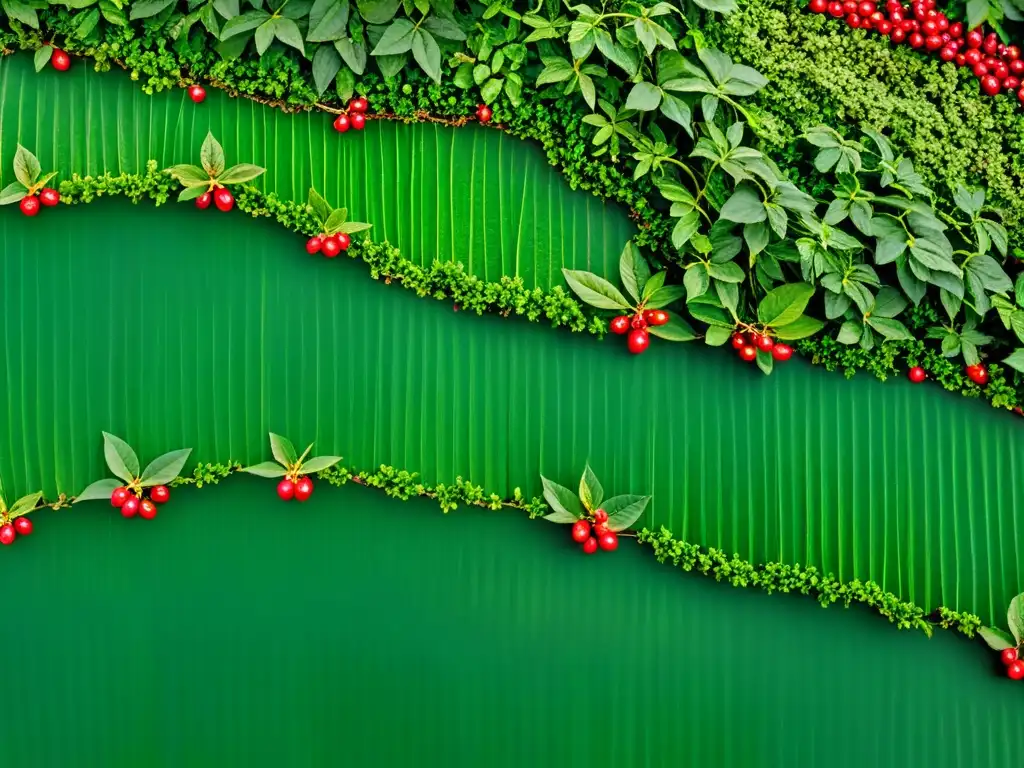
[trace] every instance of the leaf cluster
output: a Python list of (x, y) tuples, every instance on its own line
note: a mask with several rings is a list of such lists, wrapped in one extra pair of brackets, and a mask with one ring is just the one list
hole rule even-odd
[(307, 204), (319, 227), (320, 233), (330, 236), (338, 233), (353, 234), (370, 229), (372, 225), (367, 223), (351, 221), (347, 220), (348, 212), (346, 208), (332, 208), (320, 194), (310, 187)]
[(312, 442), (301, 455), (297, 454), (293, 444), (286, 438), (271, 432), (269, 438), (272, 453), (275, 460), (265, 462), (241, 469), (243, 472), (266, 478), (286, 477), (294, 482), (302, 475), (315, 473), (330, 468), (342, 460), (341, 456), (320, 456), (307, 458), (313, 446)]
[(103, 431), (104, 457), (108, 468), (116, 479), (101, 479), (91, 484), (74, 498), (76, 502), (104, 499), (109, 500), (114, 490), (119, 487), (125, 487), (133, 491), (138, 492), (145, 488), (169, 484), (175, 480), (184, 467), (192, 449), (182, 449), (168, 452), (157, 457), (141, 470), (139, 459), (130, 445), (116, 436)]
[(631, 495), (620, 495), (605, 499), (603, 487), (588, 463), (580, 480), (578, 493), (541, 476), (544, 498), (552, 511), (543, 518), (550, 522), (562, 524), (571, 524), (583, 519), (592, 519), (595, 510), (602, 509), (608, 514), (607, 524), (610, 531), (619, 532), (629, 529), (641, 516), (651, 500), (651, 496)]
[(177, 198), (179, 202), (191, 200), (219, 188), (249, 182), (265, 173), (265, 169), (250, 163), (242, 163), (226, 168), (223, 148), (210, 131), (202, 144), (200, 154), (201, 166), (182, 164), (171, 166), (165, 172), (178, 181), (185, 187)]
[(44, 188), (49, 181), (56, 176), (56, 172), (42, 174), (40, 162), (35, 155), (18, 143), (15, 155), (13, 168), (16, 181), (0, 190), (0, 205), (6, 205), (18, 203), (26, 196), (34, 195)]

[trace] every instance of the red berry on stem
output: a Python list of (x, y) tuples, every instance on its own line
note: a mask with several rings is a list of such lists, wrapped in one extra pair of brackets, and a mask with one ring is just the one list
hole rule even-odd
[(486, 105), (479, 105), (476, 111), (476, 116), (481, 123), (488, 123), (491, 119), (493, 113), (490, 107)]
[(594, 535), (600, 539), (603, 535), (609, 532), (609, 526), (606, 520), (605, 522), (599, 522), (594, 525)]
[(40, 203), (39, 198), (33, 195), (29, 195), (24, 197), (23, 197), (20, 203), (20, 209), (23, 214), (30, 217), (37, 215), (40, 209)]
[(649, 336), (646, 330), (641, 328), (632, 330), (627, 339), (627, 345), (630, 352), (634, 354), (639, 354), (645, 351), (649, 345)]
[(149, 499), (144, 499), (140, 502), (139, 511), (140, 517), (147, 520), (154, 519), (157, 515), (157, 506)]
[(196, 83), (188, 88), (188, 96), (196, 104), (202, 103), (205, 99), (206, 95), (205, 89)]
[(344, 251), (348, 249), (351, 243), (351, 240), (348, 234), (344, 233), (339, 233), (335, 236), (338, 240), (339, 244), (341, 250)]
[(918, 366), (913, 366), (908, 372), (908, 377), (911, 382), (916, 383), (922, 383), (926, 378), (926, 373), (922, 367)]
[[(1007, 667), (1007, 673), (1009, 678), (1013, 680), (1019, 680), (1024, 679), (1024, 662), (1018, 660), (1014, 662)], [(7, 543), (9, 542), (3, 542), (3, 538), (0, 538), (0, 542)], [(0, 537), (2, 537), (2, 529), (0, 529)]]
[(131, 495), (127, 489), (123, 487), (118, 487), (113, 492), (111, 498), (111, 505), (116, 508), (121, 508), (130, 497)]
[(981, 85), (982, 91), (988, 95), (995, 95), (1000, 91), (1001, 85), (1000, 80), (993, 75), (987, 75), (981, 78)]
[(212, 201), (212, 196), (209, 192), (205, 192), (199, 196), (195, 199), (195, 203), (196, 207), (203, 210), (207, 209), (210, 205)]
[(608, 521), (608, 515), (606, 511), (600, 508), (595, 510), (593, 515), (596, 523), (604, 523)]
[(984, 40), (984, 36), (979, 29), (975, 29), (968, 32), (966, 39), (968, 47), (974, 49), (980, 48)]
[(295, 498), (301, 502), (307, 500), (311, 495), (313, 491), (313, 484), (310, 478), (304, 476), (299, 478), (299, 479), (295, 486)]
[(121, 513), (124, 517), (129, 518), (134, 516), (139, 512), (140, 504), (140, 500), (135, 495), (130, 495), (129, 497), (121, 507)]
[(584, 520), (580, 520), (573, 524), (571, 533), (573, 540), (579, 543), (585, 542), (590, 536), (590, 524)]
[(325, 256), (329, 258), (333, 258), (337, 256), (342, 249), (338, 236), (333, 235), (324, 239), (322, 243), (322, 251)]
[(598, 547), (597, 539), (590, 537), (583, 544), (582, 550), (586, 554), (593, 554), (597, 551)]
[(1001, 660), (1004, 665), (1009, 666), (1018, 660), (1018, 653), (1016, 648), (1008, 648), (1001, 651)]
[(842, 17), (844, 14), (843, 7), (842, 3), (837, 0), (835, 0), (829, 4), (828, 9), (829, 14), (837, 18)]
[(350, 127), (350, 120), (348, 116), (343, 114), (337, 116), (333, 123), (333, 126), (336, 131), (343, 133), (348, 131)]
[(15, 529), (10, 523), (0, 526), (0, 544), (9, 545), (13, 543), (16, 537)]
[(364, 113), (368, 110), (368, 103), (366, 99), (362, 97), (358, 97), (350, 102), (349, 109), (351, 112)]
[(294, 497), (296, 488), (294, 483), (287, 478), (280, 481), (277, 487), (277, 494), (282, 500), (289, 501)]
[(631, 320), (631, 327), (635, 329), (643, 329), (647, 327), (647, 322), (642, 314), (636, 314)]
[(988, 380), (988, 372), (984, 365), (980, 364), (974, 364), (976, 365), (967, 366), (966, 371), (968, 377), (975, 383), (981, 386), (985, 385)]
[(38, 196), (41, 204), (48, 207), (52, 207), (58, 205), (60, 201), (60, 195), (56, 190), (49, 188), (43, 188)]
[(828, 6), (827, 0), (810, 0), (809, 7), (810, 10), (815, 13), (823, 13), (827, 10)]
[(33, 523), (29, 518), (22, 516), (15, 519), (13, 524), (17, 534), (22, 536), (26, 536), (31, 534), (33, 530)]
[(324, 241), (321, 236), (317, 235), (309, 239), (306, 244), (306, 249), (308, 254), (312, 255), (320, 252)]
[(230, 191), (223, 187), (218, 187), (214, 193), (214, 202), (216, 206), (220, 211), (225, 212), (230, 211), (234, 205), (234, 198)]
[(764, 352), (770, 352), (775, 345), (773, 340), (769, 337), (764, 335), (759, 335), (756, 344), (758, 349)]
[(628, 317), (624, 316), (616, 316), (610, 323), (610, 330), (617, 335), (622, 335), (628, 332), (630, 323)]
[(655, 310), (649, 310), (644, 313), (644, 318), (649, 325), (660, 326), (667, 324), (671, 318), (666, 311), (659, 309)]
[(745, 335), (741, 333), (734, 333), (731, 339), (731, 343), (733, 348), (739, 350), (748, 345), (748, 341)]
[(776, 361), (783, 362), (788, 361), (792, 356), (793, 350), (789, 345), (782, 343), (776, 343), (771, 351), (773, 357)]
[(614, 551), (618, 545), (618, 537), (616, 533), (609, 531), (599, 537), (598, 542), (601, 549), (605, 551)]
[(350, 122), (353, 129), (358, 131), (364, 129), (366, 122), (366, 117), (361, 113), (353, 113), (350, 117)]
[(51, 58), (52, 67), (59, 71), (65, 71), (69, 69), (71, 62), (69, 55), (60, 49), (54, 48)]
[(921, 47), (924, 43), (924, 37), (920, 33), (916, 32), (912, 32), (908, 37), (909, 45), (913, 48), (917, 48)]
[(157, 485), (152, 488), (150, 492), (150, 497), (155, 503), (162, 504), (166, 503), (169, 499), (169, 489), (163, 485)]
[(953, 38), (958, 38), (962, 37), (963, 33), (963, 24), (959, 22), (956, 22), (949, 25), (948, 30)]
[(848, 26), (855, 29), (860, 26), (860, 17), (857, 13), (852, 13), (846, 16), (846, 22)]
[(739, 355), (741, 359), (747, 362), (750, 362), (757, 358), (757, 349), (753, 346), (743, 346), (739, 351)]

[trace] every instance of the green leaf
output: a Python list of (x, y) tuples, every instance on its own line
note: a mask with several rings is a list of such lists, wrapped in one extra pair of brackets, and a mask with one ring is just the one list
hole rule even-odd
[(133, 449), (123, 440), (111, 434), (103, 432), (105, 460), (112, 473), (126, 482), (132, 482), (139, 474), (139, 461)]
[(629, 94), (624, 108), (647, 112), (656, 110), (660, 104), (662, 95), (661, 89), (651, 83), (641, 82), (634, 85)]
[(1013, 598), (1010, 603), (1008, 610), (1008, 623), (1010, 630), (1018, 645), (1024, 644), (1024, 594), (1020, 594)]
[(114, 490), (122, 486), (122, 482), (110, 478), (96, 481), (88, 486), (79, 494), (74, 499), (75, 503), (93, 500), (110, 500)]
[(710, 285), (710, 281), (708, 271), (705, 264), (699, 262), (687, 268), (684, 274), (684, 285), (688, 299), (694, 299), (704, 294), (708, 289)]
[(281, 42), (296, 49), (305, 57), (305, 51), (304, 44), (301, 32), (295, 21), (289, 18), (281, 17), (276, 19), (274, 29), (276, 38)]
[(1015, 648), (1016, 644), (1010, 634), (997, 628), (983, 626), (978, 628), (978, 633), (990, 648), (997, 651), (1001, 651), (1006, 649)]
[(37, 492), (25, 496), (17, 500), (10, 508), (9, 514), (13, 517), (22, 515), (34, 510), (42, 498), (42, 492)]
[(669, 311), (669, 320), (666, 324), (659, 326), (650, 325), (647, 329), (650, 334), (670, 341), (681, 342), (690, 341), (698, 337), (691, 326), (677, 314)]
[(346, 37), (350, 8), (348, 0), (315, 0), (309, 14), (309, 31), (306, 38), (309, 42), (319, 42), (336, 41)]
[(177, 198), (177, 202), (186, 202), (197, 198), (207, 192), (207, 188), (200, 186), (190, 186), (183, 189)]
[(779, 339), (786, 341), (802, 339), (813, 335), (821, 331), (824, 326), (823, 322), (809, 316), (803, 315), (794, 320), (789, 323), (775, 327), (775, 331)]
[(687, 309), (694, 318), (710, 325), (727, 328), (731, 330), (735, 327), (735, 322), (725, 310), (719, 307), (701, 302), (695, 302), (691, 300), (687, 302)]
[(228, 19), (223, 26), (221, 30), (221, 41), (226, 40), (232, 37), (255, 29), (271, 18), (270, 14), (261, 10), (250, 10), (238, 16)]
[(574, 74), (574, 70), (569, 62), (561, 58), (553, 58), (545, 61), (545, 68), (538, 77), (536, 84), (538, 87), (549, 84), (563, 82), (568, 79)]
[(572, 523), (583, 517), (584, 513), (579, 498), (567, 488), (551, 481), (542, 476), (543, 496), (553, 512), (543, 518), (555, 523)]
[(371, 224), (362, 222), (349, 221), (342, 224), (339, 231), (346, 234), (352, 234), (368, 230), (373, 226)]
[(913, 337), (903, 323), (897, 320), (878, 316), (871, 315), (866, 318), (866, 322), (870, 327), (884, 336), (886, 340), (895, 341), (908, 341), (913, 340)]
[(850, 345), (858, 343), (863, 333), (863, 327), (861, 323), (853, 320), (844, 322), (840, 329), (837, 339), (841, 344)]
[(225, 165), (225, 159), (223, 149), (210, 131), (201, 146), (201, 164), (204, 170), (212, 177), (218, 176), (223, 172)]
[(651, 273), (646, 261), (640, 254), (638, 250), (631, 241), (628, 241), (620, 256), (619, 264), (620, 278), (627, 292), (635, 301), (639, 302)]
[(367, 22), (377, 25), (383, 25), (390, 21), (395, 15), (400, 5), (400, 0), (361, 0), (358, 4), (359, 11), (362, 16)]
[(605, 501), (603, 507), (609, 516), (607, 525), (611, 531), (619, 532), (627, 529), (635, 523), (643, 513), (651, 499), (651, 496), (625, 495), (620, 495)]
[(783, 326), (793, 322), (801, 316), (814, 292), (813, 286), (802, 282), (782, 285), (770, 291), (760, 303), (758, 307), (758, 318), (761, 323), (773, 327)]
[(295, 465), (298, 459), (294, 446), (288, 439), (284, 437), (271, 432), (269, 435), (272, 453), (277, 462), (286, 467), (291, 467)]
[(36, 72), (40, 72), (49, 62), (52, 56), (53, 51), (53, 47), (49, 45), (43, 45), (34, 53), (34, 64)]
[(435, 36), (446, 40), (457, 41), (462, 41), (467, 38), (461, 27), (453, 21), (440, 16), (432, 15), (427, 18), (423, 23), (423, 27)]
[(22, 23), (26, 24), (34, 29), (39, 29), (39, 23), (36, 9), (22, 0), (0, 0), (0, 5), (9, 17)]
[(433, 36), (424, 29), (417, 29), (413, 35), (412, 46), (412, 53), (415, 60), (428, 76), (436, 83), (440, 84), (441, 78), (441, 54), (439, 46)]
[(664, 93), (662, 99), (660, 106), (661, 112), (668, 118), (682, 127), (691, 137), (693, 136), (692, 121), (692, 112), (690, 106), (685, 102), (672, 94)]
[(324, 225), (325, 233), (329, 235), (334, 234), (340, 230), (340, 229), (347, 220), (347, 208), (339, 208), (331, 212)]
[(13, 182), (6, 187), (0, 190), (0, 205), (6, 205), (21, 201), (28, 194), (28, 188), (20, 182)]
[(485, 104), (490, 104), (500, 95), (504, 80), (500, 78), (491, 78), (485, 82), (481, 89), (481, 97)]
[(887, 286), (881, 289), (876, 297), (872, 311), (873, 316), (887, 318), (893, 318), (900, 314), (906, 307), (908, 303), (904, 297), (896, 290)]
[(275, 32), (276, 24), (275, 19), (270, 19), (256, 29), (254, 38), (256, 48), (258, 55), (263, 55), (273, 41)]
[(193, 165), (182, 164), (173, 166), (164, 171), (187, 187), (207, 186), (210, 179), (209, 174), (203, 169)]
[(321, 471), (333, 466), (341, 461), (343, 457), (337, 456), (319, 456), (306, 460), (301, 466), (301, 470), (305, 473), (312, 473)]
[(271, 478), (284, 477), (287, 473), (287, 469), (276, 462), (268, 461), (256, 465), (242, 469), (241, 471), (247, 473), (266, 478)]
[(218, 182), (223, 185), (236, 184), (250, 181), (265, 173), (265, 169), (256, 165), (247, 163), (243, 163), (234, 166), (223, 172), (218, 178)]
[(341, 67), (342, 60), (335, 46), (319, 46), (314, 55), (312, 63), (314, 82), (318, 96), (322, 95), (333, 82)]
[(394, 55), (406, 53), (410, 51), (412, 47), (415, 29), (414, 25), (406, 19), (396, 19), (384, 32), (371, 54), (372, 56)]
[(1003, 364), (1007, 365), (1016, 370), (1024, 373), (1024, 348), (1018, 348), (1003, 360)]
[(144, 487), (169, 483), (179, 476), (191, 452), (191, 448), (168, 452), (154, 459), (145, 469), (142, 473), (140, 480)]
[(967, 0), (966, 6), (967, 22), (967, 29), (973, 29), (980, 26), (989, 20), (990, 4), (989, 0)]
[(175, 0), (134, 0), (130, 4), (130, 20), (134, 20), (152, 17), (158, 14), (173, 4)]
[(18, 143), (14, 161), (14, 173), (17, 180), (25, 186), (29, 187), (33, 186), (38, 179), (41, 172), (40, 163), (34, 154)]
[(672, 234), (672, 244), (677, 250), (681, 250), (690, 239), (698, 232), (700, 223), (700, 216), (696, 210), (692, 210), (680, 218), (673, 229)]
[(563, 275), (570, 288), (586, 303), (597, 308), (616, 310), (632, 308), (616, 287), (603, 278), (592, 273), (580, 270), (571, 270), (563, 268)]
[(705, 343), (710, 346), (723, 346), (732, 336), (734, 332), (730, 329), (717, 326), (709, 326), (705, 334)]
[(686, 291), (682, 286), (676, 285), (672, 285), (662, 287), (652, 293), (645, 303), (646, 309), (657, 309), (666, 307), (686, 295)]
[(735, 191), (723, 206), (720, 212), (721, 217), (726, 220), (744, 224), (764, 221), (768, 217), (762, 200), (755, 187), (749, 184), (743, 183), (737, 187)]
[(745, 278), (745, 274), (740, 266), (734, 262), (729, 261), (722, 263), (712, 262), (708, 264), (707, 269), (710, 276), (714, 279), (729, 283), (741, 283)]
[(774, 359), (771, 353), (758, 350), (755, 359), (758, 367), (764, 375), (769, 375), (772, 373), (774, 366)]
[(588, 463), (581, 478), (580, 485), (579, 497), (587, 511), (592, 511), (600, 507), (604, 497), (604, 491), (596, 475), (593, 471)]

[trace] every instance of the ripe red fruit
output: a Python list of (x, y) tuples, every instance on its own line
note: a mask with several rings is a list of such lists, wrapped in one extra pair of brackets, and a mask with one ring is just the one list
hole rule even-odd
[(196, 83), (188, 88), (188, 96), (196, 104), (202, 103), (205, 99), (206, 95), (205, 89)]
[(916, 32), (912, 32), (908, 37), (908, 41), (909, 45), (913, 48), (917, 48), (921, 47), (924, 43), (924, 37), (920, 33)]
[(38, 196), (41, 204), (48, 207), (52, 207), (58, 205), (60, 201), (60, 196), (58, 192), (50, 188), (43, 188)]
[(770, 352), (775, 345), (773, 340), (769, 336), (759, 335), (756, 341), (756, 345), (758, 349), (764, 352)]
[(289, 501), (294, 497), (296, 488), (294, 483), (290, 480), (286, 478), (281, 480), (277, 487), (277, 494), (282, 500)]
[(1014, 91), (1019, 88), (1020, 84), (1020, 79), (1014, 76), (1010, 76), (1005, 78), (1002, 82), (1002, 88), (1008, 91)]
[(59, 71), (65, 71), (69, 69), (71, 62), (69, 55), (64, 51), (55, 48), (51, 57), (51, 63), (54, 68)]
[(594, 535), (599, 538), (610, 531), (609, 526), (606, 520), (595, 524), (593, 529), (594, 531)]
[(233, 196), (229, 190), (223, 187), (218, 187), (214, 193), (214, 202), (216, 206), (220, 211), (225, 212), (230, 211), (234, 205), (234, 200)]
[(979, 78), (983, 78), (987, 75), (988, 69), (986, 65), (982, 62), (974, 65), (972, 69), (975, 76)]
[(610, 323), (610, 330), (617, 335), (625, 334), (629, 330), (630, 320), (625, 316), (616, 316)]
[[(1007, 667), (1007, 673), (1009, 678), (1013, 680), (1019, 680), (1024, 679), (1024, 662), (1018, 661), (1014, 662)], [(10, 543), (3, 541), (2, 537), (3, 533), (3, 529), (0, 529), (0, 542), (5, 543)]]
[(1020, 89), (1017, 94), (1017, 97), (1019, 101), (1023, 104), (1024, 104), (1024, 89)]
[(349, 105), (349, 111), (359, 113), (365, 113), (368, 108), (368, 103), (366, 99), (362, 97), (357, 98), (352, 100)]
[(810, 0), (809, 7), (810, 10), (815, 13), (823, 13), (827, 10), (828, 6), (827, 0)]
[(898, 27), (894, 27), (890, 34), (890, 38), (893, 43), (900, 44), (904, 42), (906, 38), (906, 32), (902, 28)]
[(348, 115), (342, 114), (337, 116), (333, 124), (334, 129), (339, 132), (343, 133), (348, 131), (350, 127), (350, 121)]
[(843, 0), (843, 8), (844, 14), (848, 14), (857, 13), (859, 3), (855, 0)]
[(741, 333), (734, 333), (731, 339), (731, 343), (733, 348), (739, 350), (748, 345), (748, 341), (745, 335)]
[(351, 240), (348, 234), (344, 233), (338, 233), (335, 237), (337, 238), (341, 249), (343, 251), (347, 250), (351, 244)]
[(37, 196), (31, 195), (23, 197), (20, 203), (20, 209), (23, 214), (30, 217), (37, 215), (40, 209), (40, 202)]
[(1009, 76), (1009, 69), (1005, 63), (1001, 62), (997, 62), (995, 66), (991, 68), (994, 76), (1000, 80), (1002, 80)]
[(986, 384), (988, 380), (988, 373), (986, 367), (980, 363), (975, 365), (967, 366), (966, 371), (967, 376), (975, 383), (982, 386)]
[(647, 327), (647, 322), (642, 314), (636, 314), (631, 320), (631, 327), (635, 329), (642, 329)]
[(926, 373), (923, 368), (919, 366), (914, 366), (908, 372), (908, 377), (911, 382), (916, 383), (922, 383), (926, 378)]
[(1001, 660), (1004, 665), (1009, 666), (1018, 660), (1018, 654), (1016, 648), (1008, 648), (1001, 651)]
[(944, 61), (950, 62), (955, 59), (957, 55), (955, 49), (951, 48), (947, 46), (941, 49), (939, 56)]
[(776, 343), (771, 351), (773, 357), (776, 361), (783, 362), (788, 361), (792, 356), (793, 350), (789, 345), (782, 343)]
[(121, 508), (130, 497), (131, 495), (127, 489), (123, 487), (118, 487), (113, 492), (111, 498), (111, 505), (116, 508)]
[(930, 51), (936, 50), (942, 47), (943, 43), (942, 39), (937, 35), (933, 35), (925, 37), (925, 47)]
[(633, 354), (639, 354), (645, 351), (649, 345), (649, 336), (647, 331), (641, 328), (632, 330), (627, 339), (627, 344), (629, 351)]
[(342, 251), (340, 242), (337, 236), (329, 236), (322, 241), (322, 251), (325, 256), (329, 258), (334, 258)]
[(991, 33), (985, 37), (981, 47), (987, 54), (993, 55), (997, 53), (999, 42), (995, 33)]
[(1012, 75), (1018, 76), (1024, 74), (1024, 60), (1019, 59), (1015, 59), (1010, 62), (1008, 67)]
[(580, 520), (573, 524), (571, 533), (573, 540), (579, 543), (585, 542), (590, 536), (590, 523), (584, 520)]
[(868, 17), (861, 17), (859, 25), (859, 28), (866, 30), (870, 30), (872, 28), (873, 24), (872, 20)]
[(601, 549), (605, 551), (613, 551), (617, 549), (618, 543), (618, 537), (616, 533), (609, 531), (599, 537), (598, 542)]
[(963, 33), (963, 24), (959, 22), (956, 22), (949, 25), (948, 30), (953, 38), (958, 38), (962, 37)]
[(150, 499), (144, 499), (140, 503), (139, 512), (141, 518), (149, 520), (154, 519), (157, 515), (157, 507)]
[(983, 55), (979, 50), (972, 48), (967, 51), (964, 56), (967, 63), (972, 66), (976, 65), (982, 62)]
[(604, 523), (608, 521), (608, 515), (606, 511), (600, 508), (595, 510), (593, 514), (596, 523)]
[(860, 26), (860, 17), (857, 13), (852, 13), (846, 16), (846, 22), (848, 26), (855, 29)]
[(1020, 48), (1014, 45), (1009, 45), (1006, 49), (1003, 55), (1004, 60), (1008, 61), (1012, 61), (1020, 59)]
[(15, 519), (13, 524), (17, 535), (26, 536), (31, 534), (33, 530), (33, 523), (29, 518), (22, 516)]
[(936, 35), (939, 33), (938, 23), (934, 20), (930, 19), (922, 22), (921, 29), (922, 33), (927, 36)]
[(152, 488), (150, 492), (150, 497), (155, 503), (162, 504), (166, 503), (169, 499), (169, 489), (163, 485), (159, 485)]
[(862, 0), (858, 5), (858, 13), (862, 16), (867, 17), (872, 15), (876, 10), (875, 3), (870, 0)]
[(295, 486), (295, 497), (298, 501), (302, 502), (308, 499), (311, 495), (313, 491), (313, 484), (309, 477), (304, 476), (299, 478), (299, 479)]
[(490, 107), (486, 105), (479, 105), (476, 111), (476, 116), (481, 123), (488, 123), (491, 119), (493, 113)]
[(739, 350), (739, 355), (741, 359), (747, 362), (753, 361), (757, 355), (757, 349), (753, 346), (746, 345)]
[(16, 537), (15, 528), (10, 524), (5, 524), (0, 527), (0, 544), (7, 545), (12, 544)]
[(988, 95), (996, 95), (1000, 90), (1001, 84), (999, 79), (992, 75), (987, 75), (981, 78), (981, 85), (982, 91)]
[(596, 539), (590, 536), (583, 544), (582, 550), (586, 554), (593, 554), (597, 551), (598, 547), (598, 543)]
[(842, 17), (844, 14), (843, 7), (842, 3), (837, 0), (835, 0), (829, 4), (828, 9), (829, 14), (837, 18)]
[(358, 131), (364, 129), (366, 122), (366, 117), (361, 113), (353, 113), (349, 118), (352, 128)]
[(670, 318), (667, 312), (660, 309), (648, 310), (644, 312), (644, 319), (649, 325), (660, 326), (667, 324)]
[(306, 249), (308, 254), (312, 255), (320, 252), (322, 246), (324, 241), (321, 236), (317, 235), (309, 239), (306, 244)]
[(966, 39), (968, 47), (974, 49), (980, 48), (984, 40), (984, 35), (979, 29), (975, 29), (968, 32)]
[(121, 513), (124, 517), (129, 518), (134, 516), (139, 512), (140, 504), (140, 500), (135, 495), (130, 495), (121, 507)]
[(212, 196), (209, 192), (205, 192), (195, 199), (195, 203), (196, 207), (203, 210), (207, 209), (210, 205), (212, 201)]
[(966, 62), (965, 55), (957, 53), (954, 59), (955, 64), (959, 67), (965, 66)]
[(879, 33), (884, 36), (890, 35), (892, 31), (892, 24), (888, 20), (882, 19), (877, 23), (876, 28)]

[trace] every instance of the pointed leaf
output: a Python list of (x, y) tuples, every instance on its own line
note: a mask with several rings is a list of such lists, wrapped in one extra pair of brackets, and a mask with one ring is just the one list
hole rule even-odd
[(105, 500), (109, 502), (114, 491), (124, 484), (120, 481), (108, 478), (97, 481), (91, 484), (74, 498), (75, 503), (92, 500)]
[(11, 507), (9, 511), (11, 516), (18, 516), (34, 510), (42, 498), (42, 492), (37, 492), (25, 496), (17, 500)]
[(619, 265), (620, 277), (626, 290), (635, 301), (639, 302), (645, 286), (651, 274), (650, 269), (646, 261), (632, 242), (628, 241), (620, 257)]
[(760, 303), (758, 307), (758, 318), (761, 323), (775, 327), (786, 325), (795, 321), (801, 316), (814, 292), (814, 288), (810, 284), (801, 282), (782, 285), (770, 291)]
[(265, 173), (265, 169), (250, 163), (243, 163), (234, 166), (223, 172), (218, 178), (218, 182), (223, 185), (236, 184), (250, 181)]
[(598, 479), (588, 463), (581, 478), (580, 485), (579, 497), (587, 511), (592, 511), (600, 507), (603, 500), (604, 491)]
[[(315, 0), (309, 14), (309, 31), (306, 39), (311, 42), (322, 42), (339, 40), (346, 36), (350, 10), (349, 0)], [(331, 50), (330, 46), (325, 49)]]
[(286, 467), (292, 467), (296, 463), (298, 458), (294, 447), (290, 440), (274, 433), (270, 433), (270, 441), (272, 453), (276, 460), (282, 465)]
[(40, 164), (35, 155), (24, 147), (18, 144), (14, 160), (14, 173), (17, 180), (28, 188), (34, 185), (41, 172)]
[(748, 184), (741, 184), (723, 206), (720, 212), (721, 217), (729, 221), (746, 224), (764, 221), (768, 216), (762, 200), (755, 187)]
[(546, 501), (553, 511), (544, 518), (550, 522), (563, 523), (574, 522), (582, 517), (584, 513), (579, 498), (567, 488), (551, 481), (542, 476), (543, 494)]
[(997, 628), (984, 626), (979, 628), (978, 633), (992, 650), (1000, 651), (1011, 648), (1015, 648), (1016, 644), (1011, 636), (1004, 631)]
[(186, 164), (172, 166), (164, 171), (187, 187), (200, 186), (207, 186), (209, 181), (209, 174), (204, 170), (197, 166)]
[(333, 210), (324, 225), (325, 233), (329, 235), (338, 232), (347, 219), (347, 208), (340, 208)]
[(201, 164), (204, 170), (212, 177), (218, 176), (223, 172), (225, 165), (225, 159), (223, 149), (211, 132), (208, 132), (201, 149)]
[(651, 496), (621, 495), (611, 498), (604, 502), (603, 507), (609, 516), (608, 526), (611, 531), (618, 532), (625, 530), (632, 526), (643, 513), (651, 499)]
[(326, 223), (332, 211), (331, 207), (323, 197), (314, 189), (310, 187), (307, 204), (311, 207), (314, 214), (317, 218), (321, 226)]
[(1008, 623), (1010, 630), (1018, 645), (1024, 644), (1024, 594), (1020, 594), (1012, 599), (1008, 611)]
[(305, 56), (304, 44), (301, 32), (296, 22), (291, 18), (280, 17), (275, 20), (274, 25), (274, 32), (277, 39), (281, 42), (299, 51), (299, 53)]
[(318, 472), (333, 466), (343, 459), (339, 456), (319, 456), (308, 459), (301, 464), (301, 470), (306, 473)]
[(331, 45), (322, 45), (317, 48), (313, 58), (312, 67), (315, 87), (318, 95), (322, 95), (333, 82), (341, 68), (342, 60), (336, 47)]
[(668, 323), (660, 326), (649, 325), (647, 329), (650, 334), (657, 337), (671, 341), (682, 342), (694, 340), (697, 336), (693, 328), (677, 314), (668, 310), (669, 319)]
[(645, 303), (645, 307), (649, 309), (655, 309), (662, 308), (671, 304), (683, 297), (687, 293), (682, 286), (674, 285), (662, 287), (655, 291)]
[(287, 474), (287, 470), (277, 462), (267, 461), (256, 465), (242, 469), (241, 471), (247, 473), (266, 478), (272, 478), (283, 477)]
[(34, 64), (36, 72), (40, 72), (50, 61), (54, 48), (49, 45), (43, 45), (34, 53)]
[(21, 201), (27, 194), (28, 188), (20, 182), (15, 181), (3, 188), (0, 192), (0, 205), (6, 205)]
[(111, 434), (103, 432), (105, 460), (109, 468), (114, 475), (128, 482), (132, 482), (139, 474), (139, 461), (134, 451), (125, 441)]
[(597, 308), (615, 310), (632, 308), (616, 287), (603, 278), (592, 273), (580, 270), (571, 270), (563, 268), (563, 274), (570, 288), (586, 303)]
[(373, 226), (371, 224), (362, 222), (346, 222), (341, 226), (340, 231), (347, 234), (352, 234), (368, 230)]
[(377, 56), (402, 54), (411, 51), (415, 29), (413, 24), (407, 19), (400, 18), (395, 20), (386, 29), (370, 55)]
[(192, 448), (172, 451), (164, 454), (156, 458), (146, 467), (141, 476), (141, 484), (145, 487), (170, 483), (179, 476), (192, 450)]

